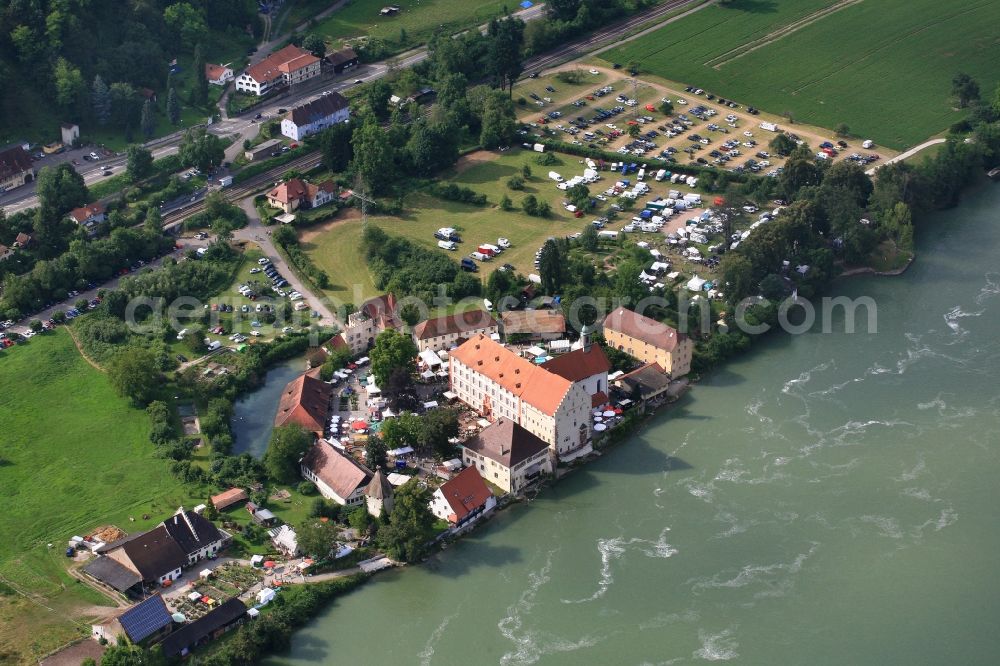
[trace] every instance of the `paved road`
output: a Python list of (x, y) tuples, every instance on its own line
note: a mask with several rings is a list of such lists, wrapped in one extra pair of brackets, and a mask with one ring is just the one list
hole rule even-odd
[[(40, 312), (26, 317), (9, 329), (10, 331), (23, 334), (30, 330), (28, 324), (32, 319), (37, 319), (43, 322), (51, 318), (54, 313), (60, 310), (65, 311), (73, 307), (74, 302), (82, 298), (90, 300), (97, 297), (97, 292), (101, 289), (113, 289), (117, 287), (122, 277), (127, 277), (135, 273), (130, 273), (125, 276), (117, 276), (93, 289), (82, 292), (76, 296), (46, 308)], [(182, 238), (175, 241), (183, 247), (146, 264), (145, 268), (156, 268), (162, 265), (163, 260), (169, 256), (179, 260), (188, 249), (192, 249), (206, 245), (209, 241), (201, 241), (191, 238), (187, 239)]]
[(879, 167), (901, 161), (933, 145), (941, 144), (946, 142), (946, 138), (937, 138), (929, 140), (910, 149), (870, 169), (866, 170), (866, 175), (873, 175)]
[(247, 197), (239, 202), (239, 206), (246, 213), (248, 220), (247, 226), (234, 232), (234, 239), (256, 243), (265, 255), (288, 282), (291, 288), (301, 293), (310, 307), (310, 311), (316, 311), (320, 313), (319, 323), (326, 326), (336, 325), (343, 329), (343, 325), (336, 316), (323, 295), (314, 293), (310, 286), (303, 281), (277, 250), (271, 238), (271, 230), (262, 224), (253, 202), (253, 197)]

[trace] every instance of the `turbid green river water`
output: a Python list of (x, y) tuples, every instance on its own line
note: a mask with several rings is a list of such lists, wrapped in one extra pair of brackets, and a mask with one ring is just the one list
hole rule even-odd
[(384, 574), (342, 599), (294, 636), (292, 651), (270, 664), (676, 664), (720, 660), (751, 664), (1000, 664), (1000, 532), (997, 483), (1000, 467), (1000, 186), (986, 185), (968, 194), (960, 208), (937, 215), (922, 236), (919, 260), (899, 278), (855, 278), (837, 283), (836, 294), (873, 297), (878, 305), (878, 333), (775, 336), (747, 356), (701, 382), (678, 404), (660, 414), (634, 438), (528, 503), (503, 512), (480, 530), (419, 566)]

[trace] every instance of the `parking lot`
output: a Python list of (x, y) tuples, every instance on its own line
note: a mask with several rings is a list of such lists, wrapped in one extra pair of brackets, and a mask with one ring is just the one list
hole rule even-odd
[[(788, 132), (793, 140), (803, 141), (822, 160), (852, 159), (863, 165), (875, 163), (897, 154), (882, 148), (863, 149), (859, 141), (837, 138), (832, 131), (800, 125), (790, 125), (783, 119), (694, 87), (672, 87), (629, 75), (619, 70), (575, 64), (565, 66), (559, 70), (579, 72), (583, 80), (577, 85), (558, 80), (556, 71), (535, 79), (526, 79), (515, 88), (515, 96), (526, 96), (527, 105), (518, 107), (518, 118), (524, 125), (520, 131), (525, 140), (550, 138), (620, 153), (635, 158), (661, 158), (673, 163), (710, 165), (729, 170), (778, 176), (786, 159), (771, 153), (768, 144), (780, 132)], [(667, 116), (658, 110), (663, 99), (673, 104), (673, 112)], [(638, 136), (630, 136), (630, 126), (638, 127)]]

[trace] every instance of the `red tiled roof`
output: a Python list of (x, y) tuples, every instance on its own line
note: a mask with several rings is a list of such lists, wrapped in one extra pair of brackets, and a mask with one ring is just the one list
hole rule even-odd
[(297, 178), (291, 178), (277, 186), (267, 193), (267, 198), (275, 200), (282, 204), (288, 204), (293, 201), (300, 201), (307, 198), (307, 186), (305, 182)]
[(454, 523), (460, 522), (470, 513), (483, 506), (493, 493), (486, 484), (475, 467), (467, 467), (453, 478), (441, 485), (439, 489), (454, 513), (449, 516), (449, 520)]
[(503, 346), (480, 334), (471, 339), (450, 353), (451, 358), (456, 360), (500, 385), (523, 401), (548, 415), (554, 414), (573, 384), (568, 380), (544, 369), (517, 355)]
[(83, 223), (88, 219), (95, 216), (105, 214), (106, 208), (103, 202), (98, 201), (82, 207), (75, 208), (70, 212), (70, 216), (78, 223)]
[(261, 83), (270, 81), (281, 77), (282, 73), (289, 73), (295, 70), (289, 69), (292, 64), (296, 70), (319, 61), (320, 60), (307, 51), (293, 45), (289, 45), (274, 53), (255, 65), (247, 68), (246, 73), (256, 81)]
[(239, 502), (248, 500), (248, 496), (245, 490), (241, 488), (232, 488), (219, 494), (212, 496), (210, 500), (216, 510), (221, 510)]
[(596, 344), (592, 344), (586, 349), (578, 349), (554, 358), (542, 364), (542, 367), (572, 382), (578, 382), (600, 373), (607, 373), (611, 365), (601, 347)]
[(32, 236), (23, 232), (19, 232), (14, 242), (20, 247), (24, 247), (31, 243), (32, 239)]
[(657, 348), (672, 352), (684, 337), (671, 327), (622, 307), (619, 307), (607, 316), (603, 324), (605, 330), (609, 329), (627, 336), (647, 343)]
[(221, 79), (225, 73), (229, 68), (223, 65), (214, 64), (210, 63), (206, 63), (205, 68), (205, 75), (208, 80), (216, 81)]
[(341, 453), (332, 446), (321, 439), (313, 445), (302, 460), (302, 465), (309, 469), (338, 495), (345, 500), (360, 486), (367, 486), (372, 477), (372, 473), (354, 459)]
[(590, 397), (592, 402), (591, 407), (594, 408), (601, 407), (609, 403), (609, 397), (604, 391), (600, 391)]
[(328, 347), (331, 352), (337, 349), (348, 349), (350, 348), (343, 334), (337, 334), (327, 341), (324, 346)]
[(497, 323), (493, 316), (482, 310), (474, 310), (428, 320), (418, 323), (413, 330), (414, 335), (419, 341), (451, 334), (475, 333), (487, 328), (496, 327)]
[(304, 374), (287, 384), (282, 394), (277, 413), (274, 420), (274, 425), (279, 426), (291, 423), (297, 423), (308, 431), (322, 433), (329, 408), (329, 403), (332, 393), (332, 387), (314, 376)]
[(376, 321), (382, 329), (389, 328), (398, 328), (403, 324), (397, 315), (397, 302), (393, 293), (384, 295), (367, 300), (360, 306), (359, 310), (364, 313), (367, 317)]

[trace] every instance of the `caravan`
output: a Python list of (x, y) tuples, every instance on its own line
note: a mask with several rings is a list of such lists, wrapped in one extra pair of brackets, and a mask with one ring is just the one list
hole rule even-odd
[(439, 240), (438, 243), (438, 247), (442, 249), (451, 251), (456, 250), (456, 245), (453, 241), (447, 240)]

